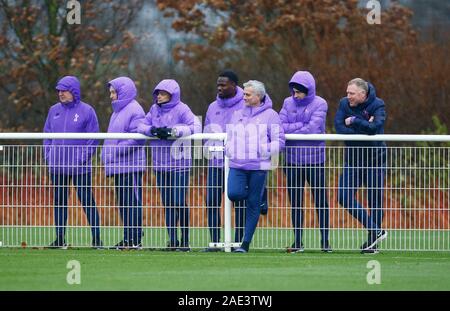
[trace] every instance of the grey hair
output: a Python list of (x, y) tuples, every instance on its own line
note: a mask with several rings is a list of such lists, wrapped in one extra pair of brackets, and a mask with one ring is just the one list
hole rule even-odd
[(257, 96), (261, 99), (263, 99), (266, 94), (266, 92), (264, 84), (262, 82), (255, 80), (249, 80), (249, 81), (243, 84), (244, 88), (248, 87), (252, 87), (254, 90)]
[(366, 92), (364, 93), (368, 94), (369, 89), (368, 84), (368, 82), (360, 78), (354, 78), (348, 82), (348, 85), (354, 85), (361, 89), (362, 90)]

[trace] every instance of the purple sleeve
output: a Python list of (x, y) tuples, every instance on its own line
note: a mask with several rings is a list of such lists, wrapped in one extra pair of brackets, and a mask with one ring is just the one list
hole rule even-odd
[(268, 134), (269, 141), (268, 145), (262, 146), (263, 150), (266, 150), (271, 156), (280, 153), (284, 149), (285, 145), (285, 133), (279, 116), (276, 113), (271, 119), (268, 125), (268, 131), (267, 136)]
[(146, 116), (138, 121), (136, 128), (132, 129), (132, 132), (143, 134), (149, 136), (151, 136), (152, 120), (151, 116), (151, 112), (148, 112)]
[[(144, 145), (146, 141), (144, 139), (142, 140), (127, 139), (125, 140), (119, 140), (118, 146), (119, 148), (118, 153), (121, 154), (125, 154), (125, 153), (129, 152), (129, 150), (139, 146)], [(127, 133), (136, 133), (136, 129), (138, 128), (138, 125), (142, 123), (142, 122), (145, 118), (143, 113), (135, 113), (130, 117)]]
[(190, 109), (188, 109), (182, 115), (180, 119), (180, 123), (177, 124), (173, 126), (177, 131), (177, 137), (186, 136), (197, 133), (201, 133), (202, 129), (201, 123), (199, 119), (194, 115)]
[(209, 115), (210, 115), (210, 108), (208, 108), (205, 119), (204, 128), (207, 129), (210, 123), (211, 123)]
[(302, 127), (298, 128), (296, 132), (298, 134), (320, 134), (322, 129), (324, 126), (326, 121), (326, 117), (328, 108), (326, 104), (325, 102), (325, 104), (321, 104), (312, 114), (310, 119), (309, 122), (305, 122)]
[(292, 122), (294, 123), (289, 122), (288, 113), (286, 107), (285, 109), (285, 105), (283, 105), (283, 107), (280, 112), (279, 117), (281, 121), (281, 125), (283, 128), (284, 132), (288, 134), (295, 133), (296, 133), (299, 128), (303, 127), (303, 123), (301, 122)]

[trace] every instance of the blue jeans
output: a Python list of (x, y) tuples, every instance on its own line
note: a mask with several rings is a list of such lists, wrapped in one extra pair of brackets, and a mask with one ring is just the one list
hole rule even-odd
[[(206, 205), (208, 209), (208, 224), (211, 240), (213, 242), (220, 242), (221, 218), (221, 210), (223, 187), (224, 175), (222, 167), (209, 167), (208, 171), (207, 188)], [(244, 234), (245, 218), (245, 201), (239, 201), (235, 203), (235, 242), (241, 242)]]
[(329, 208), (325, 180), (325, 170), (323, 164), (311, 165), (306, 166), (288, 167), (292, 164), (288, 164), (284, 170), (286, 175), (287, 181), (288, 192), (292, 208), (292, 225), (294, 229), (295, 243), (295, 248), (300, 248), (302, 244), (303, 210), (303, 196), (305, 181), (307, 181), (309, 185), (314, 198), (316, 211), (319, 219), (319, 224), (321, 236), (321, 246), (324, 247), (328, 245), (329, 227)]
[[(346, 163), (343, 172), (340, 176), (339, 181), (339, 185), (338, 200), (340, 205), (347, 209), (350, 214), (360, 222), (363, 226), (369, 230), (380, 230), (381, 228), (383, 217), (383, 198), (384, 186), (385, 164), (383, 163), (376, 167), (355, 167), (351, 166)], [(366, 211), (366, 210), (356, 199), (356, 194), (359, 188), (364, 185), (367, 190), (367, 196), (370, 212), (370, 216)]]
[(74, 176), (59, 174), (51, 174), (51, 179), (54, 186), (54, 208), (55, 206), (54, 220), (56, 228), (56, 234), (57, 238), (60, 242), (64, 241), (67, 219), (67, 204), (69, 193), (69, 186), (71, 179), (76, 188), (78, 198), (81, 202), (88, 221), (91, 227), (92, 242), (97, 244), (100, 240), (100, 235), (99, 224), (100, 220), (91, 188), (91, 173), (80, 175), (72, 175)]
[(124, 227), (124, 240), (136, 245), (141, 243), (142, 233), (142, 180), (143, 172), (133, 172), (114, 175), (115, 187), (117, 204), (119, 208), (120, 215), (122, 219)]
[(157, 183), (165, 209), (165, 217), (166, 225), (170, 241), (170, 247), (175, 247), (179, 246), (179, 241), (177, 235), (177, 226), (179, 221), (181, 229), (181, 247), (189, 247), (189, 228), (190, 212), (189, 208), (186, 204), (186, 194), (189, 184), (189, 172), (185, 172), (155, 171)]
[(259, 170), (246, 170), (230, 168), (228, 179), (228, 197), (233, 201), (246, 200), (245, 225), (245, 230), (243, 239), (243, 243), (250, 244), (260, 216), (261, 208), (266, 182), (267, 171)]

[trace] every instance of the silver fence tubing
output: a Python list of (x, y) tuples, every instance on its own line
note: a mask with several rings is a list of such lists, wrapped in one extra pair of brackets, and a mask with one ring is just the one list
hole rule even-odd
[[(3, 247), (45, 247), (55, 242), (72, 247), (113, 247), (121, 243), (128, 243), (126, 247), (171, 250), (202, 249), (208, 247), (225, 247), (228, 252), (235, 242), (241, 241), (245, 224), (245, 203), (230, 203), (224, 193), (228, 161), (224, 160), (223, 148), (224, 134), (195, 134), (178, 145), (175, 159), (170, 156), (173, 151), (166, 143), (137, 134), (86, 134), (0, 133), (0, 237)], [(311, 147), (289, 144), (279, 156), (278, 167), (268, 173), (267, 181), (268, 213), (261, 216), (251, 244), (252, 249), (284, 250), (297, 241), (302, 243), (305, 249), (320, 250), (324, 239), (328, 239), (333, 250), (358, 250), (363, 242), (367, 240), (368, 231), (363, 224), (371, 221), (389, 233), (379, 247), (384, 250), (409, 251), (450, 251), (450, 136), (416, 135), (286, 135), (288, 142), (325, 140), (327, 145)], [(342, 140), (367, 141), (385, 140), (388, 147), (344, 147)], [(136, 145), (103, 145), (101, 139), (110, 139), (144, 141)], [(41, 141), (45, 139), (68, 139), (65, 145), (44, 146)], [(76, 139), (100, 139), (100, 145), (76, 145)], [(213, 147), (203, 145), (206, 139), (216, 139)]]

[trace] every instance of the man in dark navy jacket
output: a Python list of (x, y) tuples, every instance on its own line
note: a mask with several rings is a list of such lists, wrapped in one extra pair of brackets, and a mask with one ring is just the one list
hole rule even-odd
[[(346, 147), (344, 169), (339, 179), (339, 188), (338, 199), (340, 204), (368, 230), (368, 240), (361, 247), (361, 253), (378, 253), (377, 244), (387, 237), (387, 232), (381, 229), (383, 217), (383, 201), (384, 179), (386, 163), (386, 144), (382, 141), (345, 141)], [(335, 126), (337, 134), (364, 134), (368, 135), (383, 134), (386, 117), (384, 101), (377, 97), (374, 86), (360, 78), (355, 78), (348, 83), (347, 96), (340, 100), (339, 107), (335, 117)], [(359, 187), (366, 186), (370, 215), (366, 210), (355, 198)]]

